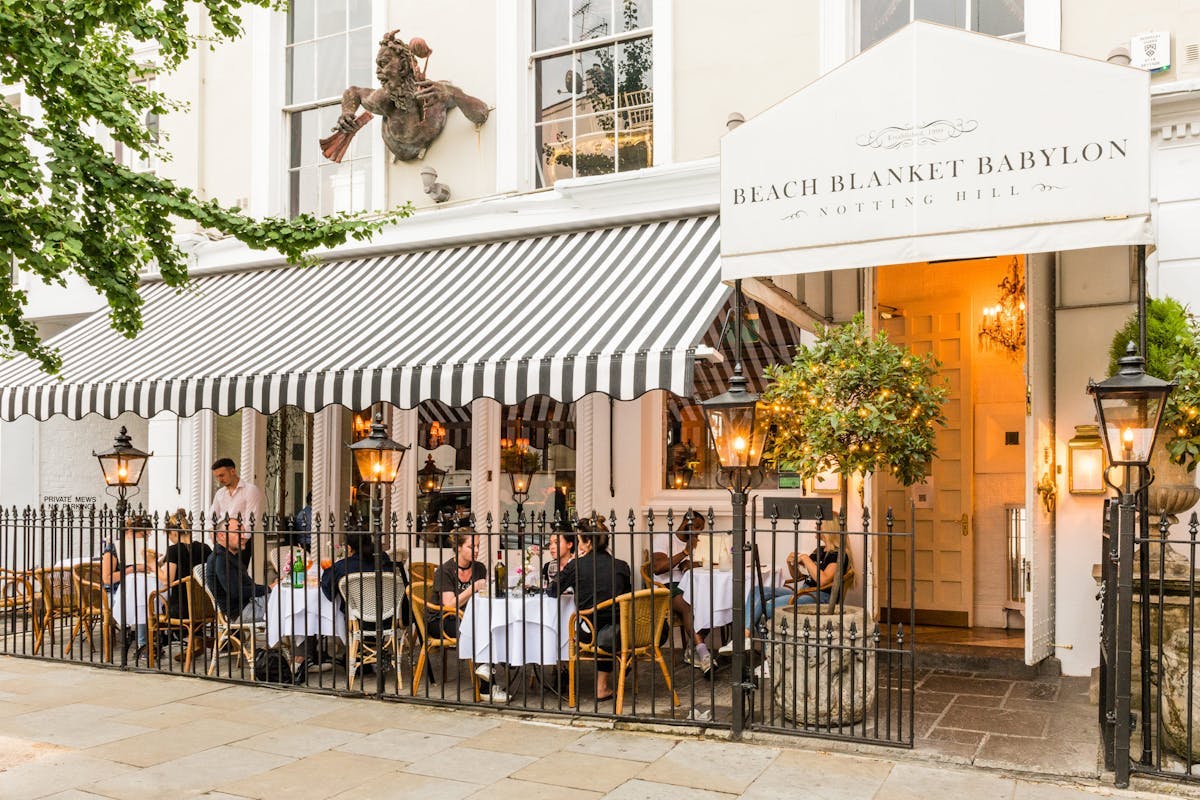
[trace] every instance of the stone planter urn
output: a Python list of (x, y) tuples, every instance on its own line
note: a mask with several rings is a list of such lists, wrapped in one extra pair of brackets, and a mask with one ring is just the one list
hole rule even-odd
[[(1148, 490), (1148, 509), (1151, 516), (1151, 537), (1156, 538), (1160, 535), (1158, 521), (1165, 517), (1169, 525), (1178, 523), (1178, 515), (1192, 508), (1200, 498), (1200, 488), (1196, 484), (1194, 472), (1188, 472), (1184, 466), (1172, 462), (1164, 445), (1168, 432), (1160, 430), (1159, 443), (1152, 455), (1150, 464), (1155, 477)], [(1151, 574), (1157, 574), (1161, 548), (1165, 548), (1165, 571), (1167, 576), (1186, 576), (1190, 571), (1186, 558), (1181, 555), (1169, 544), (1151, 544)]]
[(769, 651), (772, 691), (784, 718), (800, 727), (846, 726), (862, 721), (874, 706), (876, 694), (876, 665), (873, 638), (869, 635), (862, 607), (844, 606), (844, 615), (822, 612), (818, 630), (816, 608), (810, 604), (794, 608), (778, 608), (773, 615), (773, 629)]
[[(1188, 654), (1190, 631), (1185, 627), (1175, 630), (1166, 640), (1163, 646), (1161, 677), (1162, 704), (1161, 715), (1163, 741), (1171, 751), (1192, 761), (1200, 761), (1200, 736), (1194, 733), (1189, 755), (1187, 729), (1189, 710), (1194, 725), (1200, 724), (1200, 657), (1188, 668)], [(1192, 695), (1189, 709), (1188, 694), (1189, 678), (1192, 683)]]

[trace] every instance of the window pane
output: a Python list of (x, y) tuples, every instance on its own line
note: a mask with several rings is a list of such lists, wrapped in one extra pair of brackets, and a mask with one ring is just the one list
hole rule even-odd
[(349, 44), (348, 85), (364, 87), (371, 87), (376, 47), (372, 41), (373, 37), (371, 29), (367, 28), (352, 32), (349, 36)]
[(288, 96), (288, 103), (299, 103), (308, 102), (315, 99), (315, 44), (309, 43), (289, 47), (289, 68), (290, 76)]
[(972, 29), (989, 35), (1004, 36), (1024, 31), (1024, 0), (975, 0), (973, 11)]
[(860, 49), (865, 49), (897, 31), (910, 21), (909, 17), (910, 7), (908, 0), (860, 0)]
[(535, 144), (538, 155), (538, 167), (541, 186), (551, 186), (557, 179), (573, 177), (574, 173), (573, 165), (572, 128), (571, 121), (569, 119), (559, 122), (535, 127)]
[(349, 7), (349, 28), (356, 28), (362, 26), (369, 26), (371, 22), (371, 4), (370, 0), (350, 0)]
[(350, 163), (351, 197), (351, 205), (339, 210), (359, 211), (370, 207), (371, 182), (370, 160), (360, 161)]
[(615, 118), (611, 113), (577, 118), (576, 123), (575, 156), (577, 177), (606, 174), (614, 172), (616, 163), (615, 142)]
[(303, 145), (307, 138), (313, 135), (313, 131), (310, 129), (312, 121), (311, 111), (303, 113), (294, 113), (290, 115), (290, 146), (289, 167), (295, 167), (300, 166), (304, 163), (303, 159), (304, 151)]
[[(341, 113), (339, 104), (329, 104), (305, 113), (311, 116), (310, 127), (310, 139), (314, 142), (331, 134)], [(357, 134), (351, 142), (357, 142), (359, 138), (369, 138), (364, 133)], [(323, 161), (323, 157), (316, 158), (317, 162)], [(319, 149), (314, 146), (314, 151), (319, 153)]]
[(341, 96), (346, 87), (346, 37), (340, 35), (317, 41), (317, 70), (316, 99)]
[(345, 163), (337, 164), (326, 162), (319, 167), (320, 195), (319, 211), (323, 215), (327, 215), (339, 210), (351, 208), (352, 200), (352, 190), (350, 165)]
[(294, 0), (290, 4), (290, 20), (289, 43), (309, 40), (313, 38), (314, 32), (314, 10), (315, 0)]
[(618, 45), (619, 56), (618, 71), (620, 78), (618, 107), (644, 105), (652, 102), (653, 76), (652, 72), (653, 60), (652, 41), (649, 37)]
[(454, 528), (457, 520), (468, 517), (471, 511), (471, 443), (472, 431), (470, 406), (452, 407), (437, 401), (425, 401), (418, 408), (418, 428), (415, 452), (418, 469), (424, 468), (428, 457), (432, 459), (436, 467), (446, 471), (440, 493), (417, 498), (418, 514), (425, 513), (425, 528), (417, 521), (417, 530), (425, 530), (434, 524), (448, 532)]
[(319, 37), (346, 31), (346, 0), (319, 0), (316, 27), (316, 33)]
[(960, 28), (966, 28), (965, 7), (964, 0), (915, 0), (915, 18)]
[(542, 50), (560, 46), (568, 43), (569, 26), (568, 21), (568, 6), (561, 0), (535, 0), (534, 9), (534, 50)]
[(539, 99), (539, 105), (535, 114), (535, 121), (539, 122), (571, 116), (572, 111), (573, 87), (582, 93), (583, 80), (577, 69), (573, 69), (573, 60), (570, 53), (537, 61), (535, 71), (536, 95)]
[(621, 31), (628, 31), (652, 26), (652, 0), (617, 0), (621, 19)]
[(612, 0), (571, 0), (572, 17), (571, 22), (572, 42), (579, 42), (611, 35), (614, 31), (612, 20)]
[(315, 167), (304, 167), (292, 172), (292, 214), (307, 213), (315, 213), (317, 209), (317, 175)]
[(583, 97), (577, 100), (576, 113), (583, 114), (612, 110), (614, 106), (614, 69), (615, 47), (610, 45), (583, 51), (579, 54), (581, 72), (583, 77), (584, 91)]
[(619, 128), (617, 170), (622, 172), (653, 166), (653, 110), (650, 105), (618, 111)]

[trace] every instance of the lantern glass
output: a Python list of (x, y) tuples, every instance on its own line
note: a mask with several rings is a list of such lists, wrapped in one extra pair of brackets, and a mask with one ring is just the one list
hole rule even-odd
[(674, 465), (668, 471), (668, 479), (670, 488), (678, 490), (687, 489), (694, 475), (694, 470), (684, 465)]
[(1121, 466), (1143, 466), (1148, 464), (1157, 434), (1165, 393), (1150, 393), (1126, 391), (1101, 394), (1098, 390), (1096, 400), (1101, 421), (1101, 431), (1110, 464)]
[(1105, 493), (1104, 476), (1105, 460), (1104, 447), (1098, 425), (1077, 425), (1075, 436), (1068, 441), (1068, 489), (1070, 493), (1084, 495), (1100, 495)]
[(408, 447), (393, 441), (387, 437), (381, 414), (376, 414), (368, 436), (349, 445), (349, 449), (353, 452), (360, 477), (365, 482), (375, 484), (392, 483), (397, 476), (404, 454)]
[(759, 465), (766, 433), (765, 426), (757, 426), (756, 396), (746, 393), (750, 401), (740, 404), (705, 404), (705, 416), (721, 468), (753, 468)]
[(533, 476), (531, 472), (523, 471), (516, 471), (508, 473), (512, 495), (515, 499), (522, 500), (527, 497)]
[(111, 449), (93, 455), (98, 459), (106, 485), (118, 487), (132, 487), (139, 483), (146, 463), (150, 454), (133, 447), (126, 428), (122, 427)]

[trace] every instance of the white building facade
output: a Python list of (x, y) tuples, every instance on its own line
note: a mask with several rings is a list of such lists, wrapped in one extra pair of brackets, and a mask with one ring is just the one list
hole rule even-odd
[[(586, 323), (598, 332), (586, 352), (527, 351), (550, 360), (546, 384), (511, 377), (474, 392), (418, 377), (404, 402), (384, 405), (395, 440), (415, 444), (389, 502), (402, 519), (429, 506), (417, 497), (417, 471), (429, 456), (448, 473), (447, 484), (479, 518), (515, 510), (501, 467), (504, 447), (526, 438), (542, 458), (527, 512), (715, 508), (720, 526), (728, 519), (728, 494), (714, 484), (695, 408), (668, 390), (686, 372), (686, 391), (703, 396), (727, 363), (724, 278), (735, 277), (717, 249), (747, 233), (722, 216), (722, 143), (731, 114), (750, 121), (729, 142), (751, 135), (807, 86), (835, 86), (843, 64), (918, 18), (1098, 62), (1149, 29), (1171, 33), (1171, 67), (1146, 77), (1148, 120), (1135, 108), (1099, 108), (1146, 138), (1150, 294), (1200, 304), (1200, 240), (1191, 221), (1200, 193), (1200, 13), (1183, 0), (1136, 4), (1074, 0), (964, 0), (935, 5), (851, 0), (758, 3), (736, 12), (717, 0), (451, 0), (447, 3), (294, 1), (290, 14), (248, 9), (245, 38), (197, 56), (159, 85), (191, 108), (160, 122), (174, 159), (149, 167), (254, 214), (385, 210), (411, 200), (418, 211), (372, 239), (321, 256), (364, 284), (340, 294), (318, 281), (286, 289), (291, 271), (278, 259), (201, 231), (179, 231), (201, 294), (190, 300), (159, 291), (166, 309), (198, 308), (197, 332), (229, 309), (259, 311), (226, 344), (234, 354), (266, 349), (278, 361), (271, 334), (288, 318), (312, 319), (313, 339), (291, 342), (299, 360), (395, 334), (403, 345), (505, 330), (504, 364), (522, 362), (506, 317), (526, 319), (529, 346), (566, 340)], [(914, 324), (957, 303), (959, 361), (942, 356), (957, 406), (933, 483), (927, 545), (910, 554), (927, 621), (986, 627), (1026, 627), (1029, 660), (1056, 657), (1067, 674), (1085, 674), (1096, 664), (1099, 615), (1091, 566), (1097, 559), (1102, 497), (1069, 492), (1066, 442), (1093, 417), (1085, 382), (1105, 376), (1111, 335), (1135, 309), (1135, 251), (1129, 244), (1016, 249), (1000, 226), (977, 225), (974, 251), (880, 249), (865, 260), (744, 271), (762, 338), (786, 348), (817, 323), (845, 321), (857, 313), (915, 345)], [(206, 404), (165, 393), (96, 407), (128, 409), (112, 420), (77, 405), (0, 409), (0, 500), (5, 506), (105, 500), (91, 455), (126, 424), (138, 445), (154, 452), (139, 498), (152, 509), (206, 510), (212, 494), (211, 461), (229, 455), (267, 492), (271, 513), (294, 514), (309, 491), (317, 513), (341, 513), (358, 500), (346, 450), (372, 408), (330, 388), (294, 396), (276, 380)], [(422, 159), (394, 164), (374, 120), (358, 133), (340, 165), (323, 158), (316, 142), (330, 133), (346, 85), (373, 86), (376, 44), (393, 29), (430, 45), (427, 76), (452, 83), (492, 108), (479, 128), (455, 110)], [(494, 248), (498, 261), (459, 273), (398, 309), (377, 308), (378, 337), (336, 323), (355, 302), (406, 284), (427, 255), (448, 271), (474, 249)], [(1030, 340), (1016, 357), (982, 346), (977, 329), (1014, 262), (1027, 282)], [(618, 358), (603, 340), (649, 341), (641, 325), (607, 317), (626, 308), (664, 321), (654, 368), (635, 358), (564, 390), (561, 358)], [(43, 332), (77, 336), (101, 304), (85, 287), (47, 288), (20, 274)], [(162, 345), (135, 371), (92, 381), (252, 380), (265, 361), (237, 357), (177, 363), (225, 363), (222, 375), (170, 372)], [(827, 132), (876, 102), (869, 89), (852, 95), (831, 94), (797, 124)], [(659, 301), (638, 303), (625, 286), (653, 286), (689, 274), (689, 305), (664, 289)], [(758, 146), (760, 163), (785, 162), (803, 134), (773, 133)], [(571, 271), (628, 277), (601, 292), (554, 276)], [(910, 494), (869, 479), (867, 505), (906, 504)], [(67, 385), (118, 351), (75, 344), (99, 361), (64, 368)], [(440, 205), (425, 193), (421, 170), (432, 167), (451, 195)], [(682, 459), (696, 466), (689, 489), (671, 489), (668, 469)], [(258, 286), (258, 306), (241, 294), (221, 295), (221, 285)], [(476, 292), (503, 264), (518, 264), (501, 285)], [(409, 368), (382, 350), (369, 366)], [(1047, 68), (1047, 92), (1072, 92)], [(525, 254), (558, 247), (550, 266)], [(798, 495), (802, 489), (769, 488), (758, 497)], [(624, 262), (603, 260), (606, 246), (629, 255)], [(597, 318), (579, 320), (573, 307), (587, 307)], [(1008, 119), (1014, 130), (1040, 123)]]

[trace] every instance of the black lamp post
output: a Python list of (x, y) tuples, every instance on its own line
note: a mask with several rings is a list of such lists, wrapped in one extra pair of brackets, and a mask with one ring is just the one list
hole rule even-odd
[[(125, 565), (127, 557), (124, 531), (128, 508), (127, 494), (129, 489), (136, 486), (140, 481), (147, 459), (153, 453), (147, 453), (134, 447), (126, 428), (122, 425), (111, 449), (92, 454), (98, 459), (106, 486), (115, 488), (117, 493), (116, 512), (116, 538), (121, 564)], [(121, 666), (127, 666), (127, 649), (121, 647)], [(122, 605), (120, 624), (125, 627), (125, 613)]]
[[(381, 413), (376, 413), (368, 436), (347, 446), (354, 455), (360, 476), (370, 485), (370, 530), (375, 544), (374, 561), (376, 596), (376, 615), (383, 613), (382, 581), (381, 576), (383, 567), (382, 544), (382, 501), (380, 490), (384, 484), (391, 484), (397, 476), (404, 454), (409, 448), (388, 438)], [(382, 695), (385, 689), (385, 679), (383, 666), (381, 662), (376, 668), (378, 693)], [(376, 629), (376, 653), (381, 652), (383, 641), (382, 631)]]
[[(742, 367), (742, 306), (741, 283), (739, 279), (735, 284), (734, 328), (735, 332), (735, 365), (728, 392), (701, 403), (720, 467), (718, 482), (730, 491), (732, 504), (733, 564), (734, 585), (732, 614), (735, 620), (744, 618), (744, 586), (746, 541), (746, 525), (745, 514), (749, 490), (762, 479), (759, 467), (766, 431), (757, 418), (758, 396), (748, 390)], [(744, 679), (745, 649), (743, 636), (735, 635), (733, 639), (733, 735), (739, 738), (745, 722), (746, 691), (750, 688)]]
[[(1110, 465), (1105, 474), (1105, 482), (1119, 493), (1118, 520), (1115, 544), (1106, 556), (1117, 568), (1115, 639), (1108, 651), (1114, 662), (1107, 667), (1114, 670), (1113, 710), (1106, 720), (1113, 733), (1112, 755), (1118, 788), (1128, 786), (1130, 772), (1133, 566), (1135, 531), (1139, 510), (1139, 499), (1154, 478), (1148, 465), (1156, 440), (1159, 422), (1168, 396), (1176, 384), (1145, 375), (1144, 361), (1131, 341), (1119, 363), (1118, 374), (1098, 383), (1089, 381), (1088, 391), (1094, 398), (1100, 428)], [(1148, 677), (1148, 631), (1142, 627), (1143, 677)], [(1148, 558), (1143, 558), (1141, 576), (1144, 590), (1148, 587)], [(1119, 486), (1110, 479), (1109, 471), (1119, 467), (1124, 471)], [(1144, 738), (1149, 734), (1149, 715), (1143, 707)], [(1148, 700), (1148, 693), (1143, 690), (1143, 700)], [(1149, 753), (1147, 740), (1144, 756)]]

